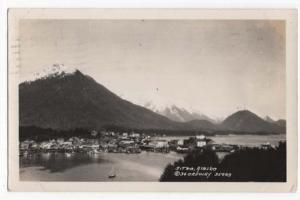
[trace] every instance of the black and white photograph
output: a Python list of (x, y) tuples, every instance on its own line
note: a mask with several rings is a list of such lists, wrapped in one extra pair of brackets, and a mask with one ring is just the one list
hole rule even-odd
[(23, 18), (18, 21), (17, 37), (11, 38), (9, 44), (11, 59), (14, 63), (17, 107), (15, 124), (17, 132), (15, 141), (17, 148), (18, 178), (19, 182), (158, 182), (162, 183), (175, 182), (258, 182), (287, 183), (287, 147), (289, 143), (287, 135), (296, 133), (287, 128), (288, 121), (287, 96), (287, 22), (283, 19), (188, 19), (151, 18), (142, 16), (138, 18), (123, 19), (51, 18)]

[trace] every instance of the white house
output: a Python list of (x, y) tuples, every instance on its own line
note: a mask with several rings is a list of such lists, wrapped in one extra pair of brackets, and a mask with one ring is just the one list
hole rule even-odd
[(205, 140), (201, 140), (197, 141), (197, 147), (203, 147), (207, 145), (205, 144), (207, 144)]
[(180, 139), (181, 140), (178, 140), (177, 144), (180, 146), (184, 145), (184, 140)]

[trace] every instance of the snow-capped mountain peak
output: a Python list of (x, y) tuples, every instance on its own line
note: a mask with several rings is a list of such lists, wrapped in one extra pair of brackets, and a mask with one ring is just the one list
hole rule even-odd
[(163, 97), (157, 94), (148, 94), (144, 96), (144, 98), (137, 99), (136, 103), (154, 111), (163, 111), (167, 108), (173, 110), (179, 109), (184, 110), (190, 112), (195, 112), (195, 109), (191, 107), (191, 106), (184, 102), (179, 100), (170, 99), (170, 98)]
[(217, 123), (217, 121), (203, 114), (198, 110), (194, 108), (184, 101), (176, 99), (171, 99), (162, 95), (158, 93), (144, 93), (142, 96), (141, 94), (139, 98), (134, 98), (126, 97), (122, 94), (122, 98), (126, 99), (134, 103), (144, 107), (154, 112), (164, 116), (174, 121), (182, 122), (186, 122), (194, 120), (205, 120), (209, 121), (213, 123)]
[(53, 64), (53, 65), (42, 69), (41, 71), (34, 73), (32, 77), (31, 77), (26, 81), (35, 81), (33, 80), (43, 79), (51, 77), (61, 77), (75, 73), (77, 69), (76, 69), (72, 67), (65, 66), (64, 64)]
[(273, 123), (276, 121), (274, 120), (270, 117), (269, 116), (265, 116), (263, 119), (268, 122)]
[(182, 122), (186, 122), (198, 119), (199, 120), (206, 120), (214, 123), (215, 121), (207, 116), (194, 109), (189, 106), (187, 108), (179, 104), (179, 106), (176, 104), (171, 104), (173, 103), (169, 102), (166, 104), (155, 104), (152, 102), (148, 102), (143, 105), (143, 106), (151, 110), (168, 118), (174, 121)]
[[(143, 106), (156, 112), (161, 112), (167, 109), (174, 110), (176, 110), (177, 106), (176, 106), (171, 102), (163, 102), (163, 103), (161, 102), (158, 104), (152, 101), (149, 101), (145, 103), (144, 102)], [(182, 108), (180, 109), (185, 109), (183, 108)]]

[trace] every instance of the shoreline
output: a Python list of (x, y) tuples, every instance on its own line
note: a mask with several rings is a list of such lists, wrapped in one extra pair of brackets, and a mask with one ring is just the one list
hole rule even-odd
[[(51, 169), (49, 169), (44, 166), (20, 166), (20, 180), (23, 181), (92, 181), (149, 181), (157, 182), (164, 169), (168, 164), (178, 160), (184, 156), (184, 155), (172, 153), (172, 156), (167, 156), (167, 154), (154, 153), (150, 152), (144, 152), (140, 154), (104, 153), (96, 154), (90, 158), (90, 162), (85, 164), (76, 166), (56, 172), (51, 172)], [(117, 175), (115, 179), (109, 179), (108, 176), (111, 170), (112, 166), (115, 167)], [(66, 162), (72, 162), (72, 158), (64, 158)], [(75, 152), (74, 156), (78, 156), (80, 154)], [(64, 156), (61, 152), (58, 156)], [(91, 155), (83, 155), (87, 157)], [(51, 159), (48, 160), (52, 163)], [(97, 161), (101, 160), (101, 162)]]

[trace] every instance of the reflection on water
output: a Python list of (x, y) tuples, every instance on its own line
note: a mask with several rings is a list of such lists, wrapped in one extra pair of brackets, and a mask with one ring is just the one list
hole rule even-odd
[[(172, 152), (167, 154), (148, 152), (142, 152), (139, 154), (110, 153), (89, 154), (85, 153), (74, 153), (70, 154), (60, 153), (35, 153), (20, 157), (20, 180), (23, 181), (158, 181), (160, 176), (167, 165), (182, 158), (185, 155)], [(264, 136), (242, 135), (230, 135), (226, 136), (223, 135), (219, 136), (210, 137), (213, 141), (220, 144), (224, 143), (229, 144), (235, 144), (251, 146), (256, 146), (268, 142), (273, 145), (277, 145), (280, 140), (285, 140), (285, 135), (270, 135)], [(116, 168), (116, 176), (113, 180), (108, 177), (112, 168)], [(224, 157), (226, 154), (221, 153), (219, 156)], [(175, 139), (175, 137), (163, 138), (166, 139)]]
[[(148, 152), (143, 152), (139, 154), (109, 153), (90, 154), (84, 153), (74, 153), (70, 155), (62, 153), (43, 153), (29, 154), (23, 157), (20, 157), (20, 180), (23, 181), (158, 181), (165, 167), (170, 163), (172, 163), (183, 157), (183, 154), (178, 154), (174, 152), (167, 154)], [(116, 176), (114, 179), (108, 178), (112, 168), (116, 169)]]
[(23, 168), (37, 166), (41, 166), (40, 170), (49, 170), (50, 173), (61, 172), (68, 169), (91, 163), (100, 163), (107, 162), (107, 160), (103, 160), (101, 157), (96, 154), (92, 155), (81, 153), (73, 153), (68, 155), (64, 153), (32, 153), (34, 154), (29, 154), (26, 156), (20, 158), (20, 167)]

